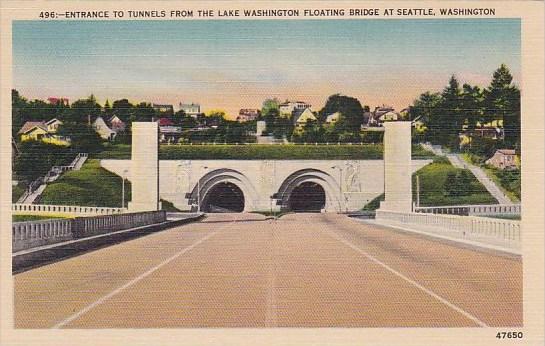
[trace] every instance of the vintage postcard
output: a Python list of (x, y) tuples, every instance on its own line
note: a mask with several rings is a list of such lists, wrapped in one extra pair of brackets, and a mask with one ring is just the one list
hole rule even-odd
[(459, 345), (543, 345), (544, 171), (544, 7), (541, 1), (202, 1), (3, 1), (1, 7), (1, 184), (2, 200), (0, 344), (5, 345)]

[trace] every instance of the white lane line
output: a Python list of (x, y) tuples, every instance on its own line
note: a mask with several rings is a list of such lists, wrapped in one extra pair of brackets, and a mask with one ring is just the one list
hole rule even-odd
[(53, 326), (52, 329), (57, 329), (62, 327), (75, 320), (119, 293), (135, 284), (148, 276), (157, 270), (184, 254), (188, 252), (200, 244), (209, 239), (220, 231), (238, 220), (235, 220), (227, 224), (215, 231), (200, 239), (191, 245), (187, 247), (140, 275), (95, 301), (79, 311)]
[(434, 292), (402, 274), (358, 247), (334, 232), (328, 231), (324, 231), (334, 238), (338, 240), (364, 256), (375, 263), (381, 266), (390, 272), (404, 280), (440, 302), (461, 314), (467, 318), (471, 320), (481, 327), (488, 327), (488, 325), (473, 315), (469, 313), (461, 308), (453, 304), (444, 298), (440, 296)]
[(269, 267), (267, 279), (266, 311), (265, 326), (269, 328), (277, 326), (277, 310), (275, 292), (276, 280), (275, 245), (275, 230), (273, 225), (272, 234), (272, 239), (270, 244), (271, 248), (269, 259)]

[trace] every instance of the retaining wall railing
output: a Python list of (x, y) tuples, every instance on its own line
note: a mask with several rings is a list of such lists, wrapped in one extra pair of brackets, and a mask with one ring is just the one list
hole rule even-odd
[(127, 210), (123, 208), (105, 207), (75, 206), (61, 205), (23, 204), (19, 203), (13, 203), (11, 209), (13, 214), (43, 215), (46, 214), (65, 214), (82, 215), (84, 216), (118, 214), (122, 213)]
[(445, 214), (456, 215), (484, 216), (487, 215), (521, 215), (521, 204), (495, 204), (493, 205), (464, 205), (442, 206), (420, 207), (415, 207), (414, 210), (417, 213)]
[(445, 215), (418, 213), (403, 213), (377, 210), (376, 217), (378, 220), (382, 219), (405, 224), (432, 226), (438, 231), (442, 229), (459, 232), (465, 237), (470, 237), (473, 235), (486, 236), (491, 237), (509, 242), (520, 242), (521, 238), (520, 221), (472, 216)]
[(73, 219), (55, 219), (34, 221), (18, 222), (13, 223), (12, 228), (12, 252), (15, 252), (45, 245), (53, 244), (65, 241), (118, 231), (143, 226), (161, 223), (166, 221), (166, 211), (152, 211), (150, 212), (145, 212), (89, 217), (80, 217)]

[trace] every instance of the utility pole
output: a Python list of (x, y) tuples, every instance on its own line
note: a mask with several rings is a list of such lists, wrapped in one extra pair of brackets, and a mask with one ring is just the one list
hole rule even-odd
[(420, 184), (419, 177), (420, 176), (416, 175), (416, 180), (417, 198), (417, 202), (416, 204), (418, 208), (420, 205)]

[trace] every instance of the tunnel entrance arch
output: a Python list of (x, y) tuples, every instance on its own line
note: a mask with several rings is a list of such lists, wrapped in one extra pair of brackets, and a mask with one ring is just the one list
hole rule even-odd
[(281, 211), (294, 211), (298, 212), (311, 211), (341, 211), (345, 208), (340, 191), (339, 184), (331, 175), (323, 171), (315, 169), (304, 169), (295, 172), (286, 178), (275, 195), (277, 203), (280, 207)]
[(325, 191), (321, 185), (317, 183), (309, 181), (306, 181), (295, 187), (290, 194), (288, 201), (288, 209), (295, 212), (319, 212), (325, 208), (326, 202), (326, 195)]
[(202, 200), (201, 211), (209, 213), (238, 212), (244, 211), (245, 203), (244, 193), (236, 184), (225, 181), (216, 184), (210, 188)]
[(188, 202), (191, 206), (191, 210), (195, 212), (200, 204), (201, 211), (212, 212), (243, 212), (255, 210), (256, 202), (258, 199), (258, 193), (249, 179), (243, 174), (236, 170), (223, 168), (207, 171), (198, 181), (194, 183), (191, 192), (187, 194)]

